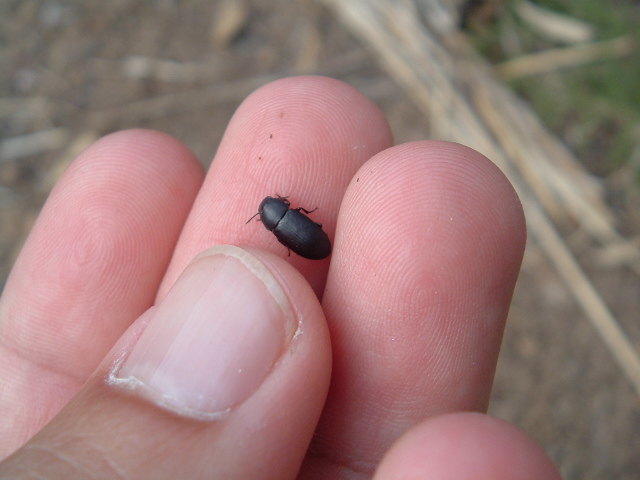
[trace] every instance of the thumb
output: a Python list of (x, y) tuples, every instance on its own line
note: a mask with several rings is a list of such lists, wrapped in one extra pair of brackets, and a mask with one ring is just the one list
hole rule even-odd
[(0, 466), (0, 478), (181, 478), (228, 478), (277, 479), (295, 478), (307, 449), (326, 396), (331, 368), (330, 342), (324, 316), (315, 294), (297, 271), (283, 260), (255, 249), (221, 246), (203, 253), (190, 264), (162, 302), (148, 311), (125, 333), (75, 399), (35, 437)]

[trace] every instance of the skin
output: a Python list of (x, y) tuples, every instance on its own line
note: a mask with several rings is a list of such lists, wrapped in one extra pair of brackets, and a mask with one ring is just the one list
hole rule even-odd
[[(517, 196), (503, 174), (484, 156), (459, 144), (429, 141), (394, 146), (387, 120), (372, 102), (344, 83), (320, 77), (299, 77), (275, 81), (250, 95), (232, 118), (209, 172), (205, 175), (193, 154), (178, 141), (162, 133), (140, 130), (120, 132), (103, 138), (79, 156), (53, 190), (13, 270), (0, 301), (0, 459), (0, 478), (207, 478), (402, 479), (425, 478), (560, 479), (552, 463), (536, 443), (517, 428), (481, 413), (486, 411), (503, 330), (526, 241), (524, 217)], [(195, 421), (169, 414), (147, 401), (121, 392), (104, 381), (120, 347), (131, 343), (144, 320), (134, 321), (153, 304), (161, 302), (182, 271), (199, 252), (218, 244), (246, 245), (277, 277), (298, 315), (305, 319), (305, 330), (294, 348), (250, 398), (219, 421)], [(294, 204), (319, 208), (312, 215), (334, 242), (330, 258), (314, 262), (291, 254), (259, 223), (244, 224), (266, 195), (288, 195)]]

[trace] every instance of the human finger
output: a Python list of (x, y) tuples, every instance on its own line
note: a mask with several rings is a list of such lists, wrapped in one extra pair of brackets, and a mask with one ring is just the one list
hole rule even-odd
[(249, 478), (257, 480), (295, 478), (321, 411), (328, 386), (331, 367), (330, 343), (323, 312), (314, 292), (295, 269), (279, 257), (256, 249), (247, 250), (221, 245), (198, 256), (186, 269), (162, 301), (141, 317), (121, 339), (75, 399), (35, 437), (0, 466), (0, 478), (113, 478), (160, 479)]
[(334, 364), (331, 388), (312, 448), (314, 455), (304, 467), (311, 478), (319, 471), (338, 478), (351, 469), (369, 476), (392, 443), (410, 427), (430, 416), (449, 412), (486, 409), (505, 322), (524, 249), (526, 234), (522, 209), (513, 188), (499, 169), (479, 153), (457, 144), (428, 141), (401, 145), (381, 152), (364, 165), (354, 177), (344, 197), (337, 226), (333, 257), (323, 301), (333, 342)]
[(184, 221), (203, 178), (202, 168), (193, 154), (177, 140), (159, 132), (132, 130), (107, 136), (80, 154), (67, 170), (50, 195), (11, 273), (0, 301), (0, 412), (0, 459), (11, 452), (51, 419), (79, 389), (130, 323), (151, 305)]
[(258, 222), (245, 223), (257, 210), (264, 197), (279, 195), (288, 197), (293, 207), (303, 207), (309, 210), (318, 209), (308, 216), (321, 224), (329, 236), (333, 237), (336, 217), (344, 191), (355, 172), (371, 156), (392, 144), (392, 138), (388, 124), (383, 114), (369, 99), (343, 82), (323, 77), (304, 76), (278, 80), (258, 89), (243, 102), (232, 118), (183, 231), (159, 294), (161, 299), (191, 258), (200, 251), (217, 244), (251, 245), (267, 249), (285, 258), (301, 272), (321, 297), (330, 260), (307, 260), (292, 253)]
[(372, 480), (415, 480), (428, 478), (432, 480), (473, 480), (480, 479), (503, 480), (561, 480), (561, 476), (553, 463), (540, 446), (525, 433), (507, 422), (481, 414), (468, 412), (438, 416), (414, 427), (397, 441), (385, 457)]

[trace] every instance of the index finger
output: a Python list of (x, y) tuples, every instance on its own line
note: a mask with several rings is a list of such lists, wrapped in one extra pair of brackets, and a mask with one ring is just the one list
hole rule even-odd
[(295, 77), (276, 81), (257, 90), (244, 101), (231, 120), (211, 167), (183, 230), (158, 296), (162, 298), (191, 259), (205, 249), (219, 244), (252, 245), (266, 249), (286, 258), (305, 276), (319, 297), (323, 291), (329, 260), (308, 260), (289, 252), (271, 233), (258, 223), (245, 224), (265, 197), (279, 195), (288, 197), (292, 207), (318, 208), (310, 215), (314, 222), (319, 222), (332, 239), (342, 196), (353, 175), (366, 160), (392, 144), (392, 135), (384, 115), (370, 100), (353, 88), (336, 80), (320, 77)]

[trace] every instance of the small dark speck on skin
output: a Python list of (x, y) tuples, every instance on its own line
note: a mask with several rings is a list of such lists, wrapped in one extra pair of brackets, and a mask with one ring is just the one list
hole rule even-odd
[(260, 159), (258, 160), (262, 160), (262, 157), (261, 156), (257, 157)]
[(269, 138), (272, 139), (273, 138), (273, 134), (270, 134)]
[(356, 182), (359, 182), (359, 177), (357, 177)]

